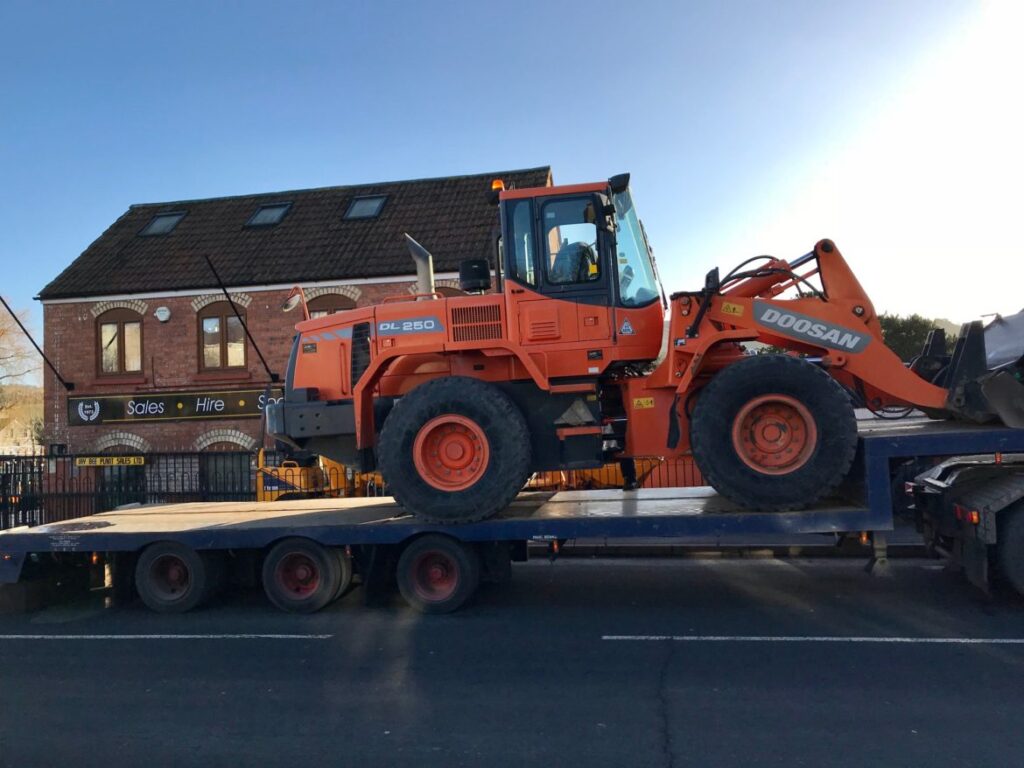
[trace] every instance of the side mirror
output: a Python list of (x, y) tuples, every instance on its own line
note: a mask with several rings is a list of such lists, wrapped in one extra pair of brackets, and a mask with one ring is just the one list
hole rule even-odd
[(289, 312), (299, 307), (302, 307), (303, 316), (304, 320), (309, 320), (310, 316), (303, 289), (299, 285), (292, 287), (291, 291), (281, 306), (282, 312)]

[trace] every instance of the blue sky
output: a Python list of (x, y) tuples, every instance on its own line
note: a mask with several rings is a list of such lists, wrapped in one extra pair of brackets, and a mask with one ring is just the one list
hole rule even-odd
[(0, 291), (41, 327), (41, 308), (31, 298), (132, 203), (463, 173), (552, 164), (557, 183), (593, 181), (627, 170), (669, 289), (697, 287), (710, 266), (728, 267), (755, 252), (798, 256), (822, 236), (834, 237), (882, 310), (943, 315), (960, 321), (987, 311), (1015, 311), (1024, 305), (1018, 279), (1024, 258), (1014, 227), (1024, 203), (1017, 181), (1024, 172), (1019, 143), (1024, 132), (1016, 95), (1024, 62), (1012, 37), (1022, 18), (1017, 2), (745, 2), (285, 3), (255, 2), (47, 3), (6, 0), (0, 8), (0, 169)]

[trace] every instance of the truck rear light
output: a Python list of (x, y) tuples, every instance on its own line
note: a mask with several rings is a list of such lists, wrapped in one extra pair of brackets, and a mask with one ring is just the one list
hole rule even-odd
[(955, 504), (953, 505), (955, 517), (959, 521), (966, 521), (973, 525), (980, 525), (980, 511), (976, 510), (970, 510), (959, 504)]
[(995, 465), (1001, 465), (1003, 462), (1003, 454), (1000, 452), (996, 452), (994, 455), (994, 461)]

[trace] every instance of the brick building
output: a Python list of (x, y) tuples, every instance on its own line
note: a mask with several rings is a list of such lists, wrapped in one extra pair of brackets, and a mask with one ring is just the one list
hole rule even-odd
[[(46, 442), (74, 453), (230, 450), (257, 448), (262, 438), (262, 409), (269, 378), (234, 311), (238, 310), (269, 367), (283, 378), (297, 315), (282, 313), (281, 305), (294, 284), (303, 285), (312, 313), (326, 313), (368, 304), (413, 289), (415, 271), (402, 236), (406, 231), (432, 252), (439, 291), (457, 291), (457, 268), (462, 259), (488, 257), (493, 265), (498, 233), (497, 209), (486, 201), (491, 179), (502, 178), (507, 186), (525, 187), (551, 185), (549, 167), (473, 175), (132, 206), (38, 295), (44, 306), (45, 352), (75, 389), (68, 393), (48, 370), (44, 382)], [(228, 303), (203, 257), (211, 258), (232, 299)]]

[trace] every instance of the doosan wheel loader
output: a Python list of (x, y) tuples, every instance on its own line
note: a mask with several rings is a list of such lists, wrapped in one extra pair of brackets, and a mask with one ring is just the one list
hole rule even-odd
[[(496, 260), (468, 260), (459, 267), (464, 296), (446, 297), (434, 292), (430, 254), (409, 237), (420, 275), (419, 293), (298, 323), (282, 402), (268, 407), (268, 430), (280, 440), (365, 470), (379, 469), (396, 499), (413, 514), (435, 523), (469, 522), (491, 516), (511, 503), (533, 471), (596, 467), (619, 458), (693, 456), (707, 481), (726, 497), (746, 507), (766, 511), (801, 508), (833, 492), (850, 469), (859, 437), (853, 408), (916, 408), (933, 417), (1024, 426), (1024, 314), (1007, 319), (991, 334), (978, 322), (965, 325), (950, 356), (941, 331), (933, 331), (923, 352), (909, 367), (885, 345), (878, 316), (868, 296), (834, 243), (826, 239), (792, 262), (765, 256), (745, 261), (723, 276), (713, 268), (699, 291), (679, 291), (666, 298), (624, 173), (599, 183), (508, 190), (496, 179), (491, 192), (500, 209), (501, 237)], [(787, 354), (749, 354), (747, 342), (764, 342)]]

